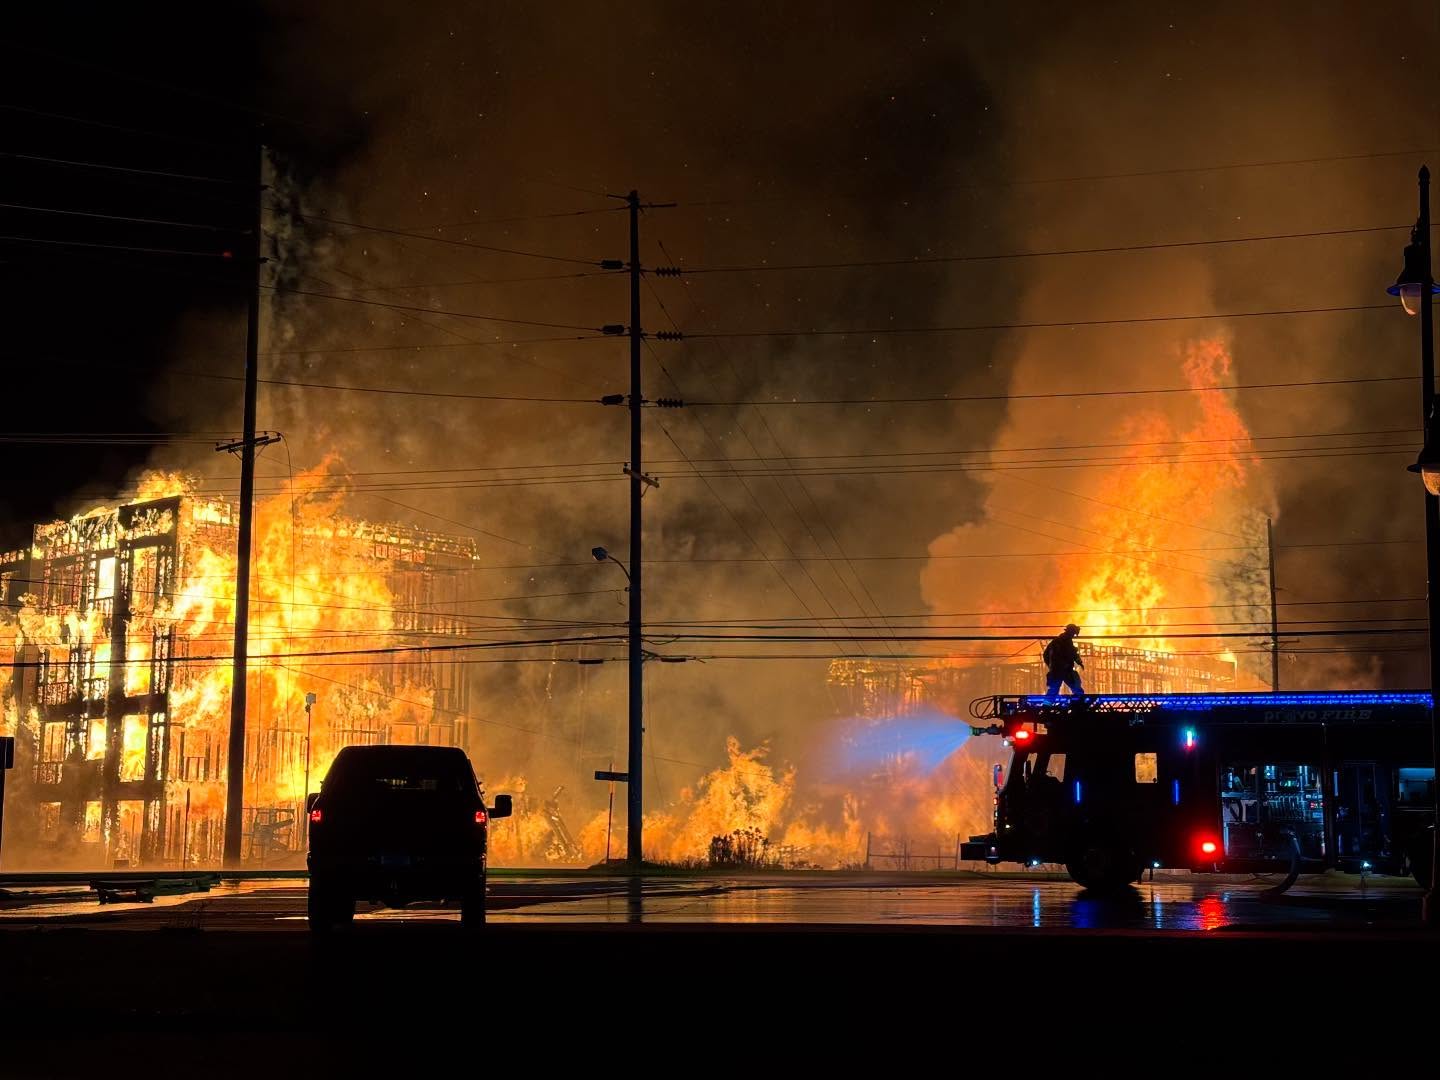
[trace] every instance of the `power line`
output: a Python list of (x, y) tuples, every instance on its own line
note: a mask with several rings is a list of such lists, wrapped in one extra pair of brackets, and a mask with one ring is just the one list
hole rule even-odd
[[(791, 653), (690, 653), (684, 659), (700, 663), (727, 661), (803, 661), (826, 662), (856, 660), (878, 662), (909, 660), (930, 663), (949, 660), (986, 660), (1003, 662), (1011, 657), (1003, 653), (912, 652), (895, 656), (875, 653), (861, 654)], [(1339, 646), (1327, 648), (1290, 648), (1283, 650), (1286, 655), (1335, 654), (1368, 656), (1380, 654), (1422, 652), (1428, 646), (1418, 645)], [(1164, 652), (1165, 657), (1203, 656), (1214, 657), (1214, 650), (1180, 650)], [(1269, 645), (1258, 648), (1231, 648), (1226, 651), (1239, 655), (1269, 655)]]
[[(929, 612), (914, 612), (883, 616), (887, 618), (915, 618), (919, 617), (950, 618), (985, 616), (1049, 615), (1090, 615), (1119, 614), (1139, 612), (1225, 610), (1260, 608), (1258, 603), (1223, 603), (1196, 605), (1159, 605), (1148, 607), (1024, 609), (984, 610), (933, 613)], [(1412, 603), (1424, 602), (1425, 597), (1413, 597), (1375, 598), (1307, 601), (1280, 601), (1278, 607), (1352, 606), (1357, 605)], [(788, 617), (770, 616), (765, 620), (776, 622), (787, 621)], [(844, 615), (841, 619), (864, 618), (863, 613), (859, 615)], [(1313, 621), (1328, 622), (1334, 620), (1317, 618)]]
[[(967, 454), (1028, 453), (1057, 450), (1127, 447), (1199, 445), (1217, 443), (1242, 445), (1249, 441), (1286, 440), (1305, 438), (1337, 438), (1372, 435), (1417, 434), (1417, 428), (1393, 428), (1334, 432), (1317, 431), (1282, 435), (1253, 435), (1249, 438), (1205, 439), (1128, 443), (1049, 444), (1031, 447), (975, 448), (923, 451), (887, 451), (841, 454), (789, 454), (788, 461), (861, 460), (962, 455)], [(363, 477), (451, 475), (466, 473), (535, 470), (566, 470), (592, 468), (618, 469), (624, 464), (620, 459), (540, 464), (513, 464), (346, 471), (346, 479)], [(701, 464), (719, 463), (734, 465), (772, 462), (780, 459), (773, 456), (727, 457), (708, 458), (691, 455), (670, 459), (648, 458), (654, 465), (686, 465), (695, 467)], [(1292, 450), (1298, 448), (1259, 448), (1258, 453), (1264, 454), (1274, 450)], [(215, 436), (231, 436), (231, 432), (214, 432)], [(1191, 524), (1163, 518), (1179, 524)], [(1350, 446), (1332, 448), (1348, 450)], [(0, 435), (0, 443), (8, 438)]]
[(236, 102), (184, 86), (150, 78), (120, 69), (105, 66), (63, 54), (7, 42), (3, 47), (44, 57), (74, 66), (102, 72), (138, 84), (160, 89), (252, 116), (273, 118), (303, 129), (334, 135), (337, 131), (352, 140), (358, 137), (358, 132), (342, 129), (326, 128), (275, 112)]
[[(701, 477), (709, 494), (724, 510), (738, 530), (805, 611), (813, 617), (813, 610), (774, 560), (770, 559), (750, 530), (743, 524), (708, 479)], [(783, 548), (793, 556), (793, 551), (769, 514), (749, 486), (742, 481), (742, 486), (750, 500), (765, 519)], [(801, 564), (801, 568), (821, 602), (835, 612), (834, 606)], [(719, 443), (700, 419), (696, 417), (697, 425), (718, 451), (722, 449)], [(679, 394), (682, 390), (657, 356), (653, 358)], [(683, 448), (662, 422), (661, 428), (676, 450), (684, 456)]]
[(215, 439), (233, 437), (233, 433), (216, 432), (207, 437), (183, 437), (168, 435), (102, 435), (88, 436), (59, 434), (25, 433), (10, 435), (0, 435), (0, 443), (23, 445), (139, 446), (166, 445), (213, 445)]
[(455, 228), (465, 228), (481, 225), (515, 223), (603, 214), (624, 213), (626, 208), (620, 205), (575, 210), (489, 218), (437, 224), (427, 227), (436, 229)]
[[(818, 504), (802, 479), (798, 482), (803, 493), (810, 503), (812, 510), (828, 534), (837, 552), (843, 557), (845, 553), (833, 531), (821, 512)], [(787, 504), (809, 536), (817, 551), (824, 551), (817, 538), (782, 483), (778, 479), (775, 485), (785, 499)], [(878, 610), (878, 606), (865, 583), (849, 559), (844, 559), (845, 564), (857, 584), (872, 606)], [(646, 283), (649, 287), (657, 303), (674, 330), (679, 331), (679, 324), (670, 312), (663, 299), (648, 278)], [(832, 573), (855, 605), (864, 609), (849, 584), (835, 566), (831, 564)], [(762, 414), (757, 413), (762, 425), (770, 436), (777, 449), (781, 450), (782, 459), (784, 455), (777, 438)], [(758, 454), (759, 450), (742, 424), (737, 422), (736, 426), (754, 453)], [(738, 376), (733, 363), (725, 353), (721, 352), (721, 356), (730, 368), (732, 373)], [(664, 241), (656, 239), (662, 253), (668, 260), (670, 256), (663, 242)], [(682, 397), (684, 396), (678, 385), (666, 370), (667, 375)], [(739, 473), (731, 463), (729, 468), (734, 472)], [(717, 450), (723, 450), (717, 441), (716, 446)], [(894, 646), (887, 647), (893, 652)], [(657, 364), (660, 359), (656, 356)], [(794, 466), (790, 466), (792, 473)], [(785, 464), (789, 465), (788, 459)], [(662, 363), (661, 368), (665, 370)]]
[[(498, 615), (494, 616), (461, 616), (474, 619), (513, 620), (496, 624), (464, 627), (462, 632), (404, 628), (363, 630), (330, 628), (302, 629), (285, 626), (252, 636), (251, 641), (292, 641), (349, 640), (382, 637), (455, 638), (492, 644), (494, 635), (519, 632), (609, 629), (621, 629), (627, 625), (623, 620), (570, 620)], [(647, 621), (644, 628), (655, 638), (697, 631), (781, 630), (850, 634), (876, 631), (873, 620), (880, 617), (862, 614), (854, 624), (828, 625), (828, 619), (813, 625), (802, 622), (708, 622), (703, 620)], [(1355, 634), (1421, 632), (1424, 626), (1406, 627), (1398, 623), (1424, 623), (1425, 615), (1399, 618), (1358, 618), (1285, 621), (1283, 636), (1303, 632), (1319, 635), (1336, 627), (1356, 627)], [(1238, 636), (1265, 638), (1270, 635), (1269, 619), (1258, 617), (1252, 620), (1192, 621), (1166, 624), (1127, 622), (1108, 625), (1106, 630), (1127, 633), (1143, 630), (1160, 639), (1191, 628), (1246, 627)], [(1054, 632), (1054, 623), (888, 623), (879, 628), (885, 631), (925, 630), (1025, 631), (1024, 641), (1046, 641)], [(47, 648), (84, 648), (94, 643), (81, 640), (45, 640), (27, 637), (19, 646)], [(231, 640), (230, 634), (212, 633), (184, 637), (187, 643)], [(210, 624), (218, 630), (229, 623), (217, 620)], [(154, 657), (134, 657), (130, 662), (147, 662)], [(1209, 631), (1191, 636), (1210, 637)], [(102, 665), (110, 661), (94, 660)]]
[(1021, 400), (1055, 400), (1060, 399), (1198, 393), (1217, 391), (1262, 390), (1379, 383), (1412, 382), (1418, 380), (1419, 376), (1391, 376), (1387, 377), (1365, 377), (1188, 387), (1084, 391), (1063, 391), (1029, 394), (943, 395), (878, 398), (809, 398), (712, 400), (686, 401), (686, 406), (709, 407), (832, 405), (919, 404), (934, 403), (993, 402)]
[[(1226, 444), (1242, 447), (1251, 442), (1308, 438), (1334, 438), (1382, 435), (1418, 435), (1418, 427), (1343, 431), (1318, 431), (1279, 435), (1263, 435), (1210, 439), (1177, 439), (1145, 442), (1065, 443), (1023, 447), (965, 447), (946, 450), (911, 451), (883, 451), (841, 454), (788, 454), (789, 461), (841, 460), (945, 456), (967, 454), (1012, 454), (1064, 450)], [(777, 459), (765, 456), (747, 458), (689, 458), (690, 462), (722, 461), (735, 463), (766, 462)], [(565, 466), (570, 467), (611, 464), (607, 462), (591, 462)], [(657, 464), (673, 464), (677, 462), (651, 459)]]
[[(412, 313), (411, 320), (444, 333), (453, 338), (459, 339), (459, 343), (473, 345), (480, 344), (477, 340), (453, 329)], [(523, 356), (512, 356), (512, 358), (525, 365), (566, 380), (574, 382), (583, 382), (563, 372), (539, 363), (532, 358)], [(362, 284), (369, 284), (364, 278), (342, 269), (338, 271), (347, 277)], [(320, 281), (328, 287), (335, 288), (333, 284), (314, 275), (305, 274), (315, 280)]]
[[(844, 476), (923, 474), (963, 471), (1003, 471), (1041, 465), (1072, 464), (1097, 465), (1128, 464), (1136, 465), (1205, 463), (1235, 460), (1239, 457), (1256, 460), (1277, 461), (1345, 456), (1374, 456), (1392, 452), (1415, 453), (1415, 445), (1409, 442), (1254, 448), (1248, 451), (1187, 453), (1181, 449), (1142, 456), (1111, 454), (1061, 456), (1042, 458), (1022, 458), (988, 464), (983, 461), (946, 461), (930, 462), (898, 461), (875, 463), (860, 461), (809, 464), (792, 473), (780, 465), (762, 459), (745, 475), (768, 476), (780, 471), (786, 475)], [(671, 471), (666, 476), (685, 476), (689, 473)]]
[(67, 121), (72, 123), (130, 134), (138, 135), (195, 146), (228, 151), (236, 147), (163, 132), (112, 123), (91, 118), (59, 113), (6, 103), (0, 103), (0, 109), (7, 111), (42, 117), (46, 119)]
[(155, 176), (171, 179), (218, 184), (232, 186), (245, 186), (242, 182), (225, 178), (115, 165), (81, 160), (65, 159), (6, 151), (0, 151), (0, 157), (64, 167), (83, 168), (137, 175)]
[(136, 224), (143, 224), (231, 233), (238, 235), (244, 234), (245, 230), (241, 227), (228, 227), (205, 223), (168, 220), (48, 207), (9, 203), (0, 203), (0, 208), (27, 212), (79, 217)]
[(381, 234), (490, 252), (592, 267), (600, 267), (601, 259), (585, 259), (483, 244), (351, 221), (326, 216), (312, 215), (277, 207), (266, 207), (267, 211), (273, 215), (294, 217), (309, 221)]
[[(251, 660), (283, 660), (362, 656), (392, 656), (422, 653), (456, 653), (480, 650), (565, 645), (606, 645), (618, 647), (625, 643), (625, 634), (585, 635), (501, 641), (473, 641), (251, 654)], [(768, 642), (834, 644), (834, 637), (811, 634), (728, 634), (684, 632), (646, 637), (652, 645), (699, 641), (762, 644)], [(891, 634), (875, 635), (851, 634), (847, 640), (858, 642), (1031, 642), (1037, 640), (1035, 634)], [(1112, 633), (1087, 635), (1087, 640), (1138, 642), (1195, 639), (1205, 640), (1254, 639), (1257, 632), (1161, 632), (1155, 633)], [(1425, 628), (1382, 627), (1323, 630), (1290, 630), (1286, 636), (1294, 638), (1329, 638), (1353, 636), (1382, 636), (1425, 633)], [(59, 667), (97, 663), (92, 656), (59, 660), (15, 661), (14, 668)], [(177, 665), (231, 661), (234, 657), (222, 654), (198, 656), (173, 655), (167, 662)]]
[[(1106, 456), (1083, 456), (1025, 459), (999, 462), (991, 465), (976, 461), (868, 464), (814, 466), (792, 471), (770, 464), (742, 471), (743, 475), (755, 477), (793, 476), (798, 477), (887, 477), (965, 473), (1002, 473), (1075, 469), (1197, 465), (1236, 460), (1232, 455), (1188, 455), (1178, 451), (1173, 455), (1138, 457)], [(1301, 447), (1288, 450), (1254, 451), (1245, 457), (1255, 461), (1280, 462), (1320, 460), (1338, 457), (1352, 459), (1416, 454), (1415, 446), (1407, 443), (1361, 446)], [(685, 479), (703, 475), (740, 475), (713, 471), (714, 467), (707, 467), (710, 471), (701, 473), (660, 469), (653, 475), (668, 479)], [(488, 481), (477, 479), (456, 484), (482, 484)]]
[[(1158, 465), (1181, 465), (1231, 460), (1227, 458), (1119, 459), (1113, 460), (1057, 459), (1054, 463), (1026, 462), (989, 466), (972, 463), (887, 468), (821, 469), (787, 471), (776, 469), (727, 470), (717, 467), (696, 471), (657, 470), (650, 475), (666, 480), (765, 479), (808, 477), (838, 479), (978, 474), (1003, 476), (1029, 483), (1017, 474), (1092, 469), (1152, 468)], [(611, 472), (536, 474), (430, 480), (359, 483), (337, 480), (309, 489), (308, 495), (379, 492), (443, 492), (606, 483), (624, 479), (618, 470)], [(1346, 460), (1413, 456), (1413, 447), (1396, 447), (1384, 450), (1346, 452), (1346, 447), (1329, 452), (1298, 453), (1285, 457), (1259, 455), (1256, 460), (1289, 463), (1342, 458)], [(230, 497), (237, 492), (233, 481), (219, 481), (191, 487), (184, 494), (195, 496)], [(72, 497), (112, 499), (131, 497), (140, 489), (73, 491)], [(1221, 532), (1185, 522), (1151, 515), (1125, 507), (1115, 507), (1125, 512), (1155, 517), (1183, 526), (1210, 532)], [(289, 491), (283, 485), (257, 488), (257, 495), (285, 495)], [(424, 396), (463, 397), (463, 395), (414, 393)], [(1043, 489), (1070, 492), (1036, 483)], [(514, 397), (490, 400), (527, 400)], [(566, 399), (536, 399), (543, 401), (557, 401)], [(276, 381), (286, 385), (306, 385)]]
[[(438, 644), (386, 646), (368, 648), (321, 650), (302, 652), (264, 653), (250, 654), (249, 660), (275, 660), (348, 656), (362, 656), (401, 655), (413, 653), (454, 652), (498, 648), (519, 648), (576, 644), (592, 645), (621, 644), (625, 639), (624, 635), (585, 635), (522, 640), (444, 643)], [(205, 655), (201, 656), (172, 656), (169, 662), (177, 664), (208, 662), (231, 663), (234, 655)], [(87, 658), (52, 661), (17, 661), (13, 666), (17, 668), (36, 668), (48, 663), (54, 666), (67, 666), (91, 661)]]
[[(768, 622), (681, 620), (654, 620), (645, 625), (656, 631), (669, 627), (727, 630), (830, 630), (826, 625), (810, 626), (796, 620)], [(886, 629), (939, 630), (943, 629), (1010, 630), (1035, 631), (1043, 639), (1054, 634), (1054, 622), (991, 623), (898, 623), (885, 616), (874, 616), (887, 620)], [(1250, 620), (1193, 621), (1161, 624), (1146, 622), (1122, 622), (1110, 625), (1108, 629), (1137, 628), (1164, 633), (1174, 629), (1186, 629), (1198, 627), (1252, 627), (1256, 636), (1268, 636), (1271, 627), (1267, 616)], [(1342, 618), (1324, 618), (1281, 621), (1281, 626), (1313, 629), (1333, 626), (1380, 625), (1403, 629), (1395, 624), (1425, 622), (1425, 615), (1410, 617)], [(856, 624), (839, 627), (848, 631), (871, 630), (875, 627), (859, 622), (873, 617), (863, 614), (856, 617)], [(576, 625), (607, 626), (621, 625), (613, 622), (589, 621)]]
[(545, 328), (586, 331), (599, 335), (602, 328), (591, 326), (553, 322), (521, 319), (484, 314), (439, 309), (345, 296), (272, 285), (262, 286), (278, 293), (381, 308), (399, 311)]
[(1409, 230), (1410, 225), (1392, 225), (1280, 233), (1199, 240), (967, 255), (927, 255), (892, 258), (800, 263), (759, 263), (693, 267), (677, 265), (681, 277), (701, 275), (856, 269), (971, 263), (1168, 250), (1312, 238), (1356, 235)]
[[(986, 190), (1002, 188), (1102, 181), (1306, 165), (1403, 157), (1416, 157), (1437, 152), (1430, 149), (1362, 153), (1171, 168), (1096, 174), (984, 181), (947, 187), (947, 190)], [(700, 208), (714, 206), (791, 202), (854, 201), (873, 202), (873, 194), (837, 194), (830, 195), (779, 196), (764, 198), (718, 198), (678, 203), (681, 208)]]
[(619, 271), (577, 271), (554, 274), (540, 274), (482, 279), (469, 279), (384, 285), (352, 290), (358, 294), (389, 291), (397, 292), (469, 286), (492, 286), (517, 283), (551, 282), (581, 279), (613, 278)]
[(587, 336), (557, 336), (506, 340), (400, 344), (396, 345), (340, 347), (336, 348), (310, 347), (265, 351), (258, 354), (263, 357), (319, 355), (334, 355), (354, 353), (393, 352), (413, 352), (443, 349), (458, 349), (559, 343), (581, 341), (600, 341), (608, 338), (595, 335)]
[(435, 519), (464, 529), (473, 533), (557, 558), (565, 558), (563, 554), (545, 549), (531, 543), (514, 539), (491, 531), (485, 530), (451, 518), (379, 495), (370, 495), (372, 497), (404, 509), (429, 516)]
[[(592, 398), (545, 397), (541, 396), (473, 394), (457, 392), (423, 391), (376, 387), (354, 386), (293, 380), (261, 378), (259, 382), (266, 385), (288, 386), (302, 388), (402, 396), (411, 396), (448, 399), (499, 401), (504, 402), (536, 402), (595, 405), (598, 401)], [(198, 372), (180, 371), (174, 373), (184, 377), (227, 381), (243, 381), (243, 377)]]
[(11, 235), (0, 236), (0, 241), (33, 244), (39, 245), (122, 251), (145, 254), (169, 255), (230, 260), (234, 255), (227, 251), (203, 251), (163, 248), (70, 240), (60, 240)]
[[(832, 644), (834, 638), (812, 634), (714, 634), (685, 632), (665, 635), (662, 644), (699, 641), (729, 641), (750, 643), (779, 642), (814, 642), (822, 644)], [(968, 635), (946, 634), (897, 634), (887, 635), (853, 634), (849, 640), (879, 642), (891, 640), (912, 643), (931, 641), (944, 642), (958, 641), (969, 642), (1031, 642), (1038, 639), (1035, 634), (982, 634)], [(1185, 632), (1173, 633), (1161, 631), (1156, 633), (1108, 633), (1087, 635), (1087, 640), (1116, 641), (1163, 641), (1185, 639), (1253, 639), (1261, 635), (1258, 631)], [(1382, 627), (1378, 628), (1344, 628), (1332, 630), (1293, 630), (1285, 632), (1287, 637), (1305, 637), (1384, 636), (1402, 634), (1422, 634), (1427, 632), (1425, 627)]]
[(940, 334), (991, 331), (1110, 326), (1267, 317), (1291, 316), (1393, 309), (1391, 304), (1370, 304), (1364, 305), (1333, 306), (1299, 309), (1272, 309), (1251, 311), (1044, 322), (974, 324), (940, 326), (899, 327), (889, 326), (863, 328), (738, 331), (706, 331), (695, 333), (685, 332), (683, 337), (687, 339), (764, 338), (791, 337), (866, 337), (896, 335)]

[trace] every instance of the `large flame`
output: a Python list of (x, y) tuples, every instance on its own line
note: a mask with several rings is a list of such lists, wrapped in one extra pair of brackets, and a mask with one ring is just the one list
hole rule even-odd
[[(1188, 344), (1178, 356), (1180, 373), (1192, 393), (1169, 396), (1164, 403), (1125, 409), (1109, 406), (1069, 406), (1016, 404), (1017, 414), (995, 445), (984, 519), (952, 530), (934, 542), (922, 582), (929, 605), (937, 612), (980, 610), (983, 624), (1035, 632), (1035, 645), (1019, 650), (1032, 659), (1046, 633), (1072, 620), (1082, 627), (1082, 638), (1112, 646), (1127, 645), (1162, 654), (1229, 656), (1224, 641), (1188, 638), (1183, 648), (1165, 639), (1167, 627), (1193, 634), (1221, 631), (1256, 615), (1262, 598), (1264, 512), (1270, 502), (1248, 430), (1226, 385), (1232, 379), (1232, 359), (1223, 341), (1208, 339)], [(1072, 449), (1040, 451), (1045, 460), (1076, 459), (1073, 467), (1039, 468), (1036, 446), (1048, 443)], [(1035, 552), (1035, 558), (985, 561), (986, 555), (1017, 550)], [(1017, 649), (991, 649), (997, 661)]]
[[(976, 613), (974, 623), (1020, 640), (970, 648), (970, 656), (909, 663), (902, 681), (962, 726), (965, 701), (947, 699), (941, 674), (956, 667), (1033, 660), (1053, 629), (1074, 620), (1095, 648), (1142, 644), (1149, 655), (1227, 658), (1226, 640), (1166, 637), (1166, 632), (1212, 633), (1251, 616), (1263, 585), (1255, 540), (1269, 499), (1250, 437), (1229, 390), (1231, 359), (1222, 341), (1204, 339), (1180, 350), (1176, 365), (1191, 393), (1123, 400), (1125, 408), (1018, 401), (991, 454), (983, 516), (934, 540), (921, 584), (935, 613)], [(353, 742), (456, 742), (474, 751), (464, 709), (449, 705), (439, 666), (365, 651), (464, 630), (439, 618), (433, 598), (408, 594), (432, 556), (388, 527), (350, 516), (335, 460), (296, 476), (290, 491), (257, 502), (251, 587), (246, 799), (253, 858), (293, 858), (301, 845), (305, 791), (315, 789), (340, 747)], [(137, 850), (144, 804), (124, 801), (107, 816), (97, 801), (81, 806), (73, 829), (111, 855), (211, 866), (218, 859), (230, 709), (236, 561), (232, 507), (198, 494), (195, 481), (175, 472), (144, 477), (141, 502), (182, 496), (177, 510), (138, 517), (133, 528), (175, 532), (179, 546), (172, 587), (155, 590), (156, 560), (137, 561), (123, 675), (124, 695), (144, 695), (168, 677), (168, 725), (161, 750), (153, 716), (126, 716), (117, 731), (95, 716), (56, 746), (37, 709), (21, 716), (14, 695), (5, 700), (5, 731), (29, 731), (40, 766), (67, 760), (113, 761), (123, 783), (142, 780), (155, 755), (165, 754), (166, 812), (175, 820), (162, 850)], [(722, 763), (646, 815), (646, 856), (660, 860), (700, 863), (734, 841), (767, 865), (854, 865), (870, 851), (921, 846), (941, 866), (957, 839), (988, 827), (994, 748), (979, 740), (924, 764), (900, 752), (859, 773), (821, 775), (816, 758), (773, 765), (766, 744), (745, 746), (732, 737)], [(0, 613), (0, 643), (10, 660), (42, 650), (56, 661), (80, 657), (89, 701), (114, 696), (108, 603), (116, 596), (116, 559), (101, 559), (92, 597), (58, 604), (37, 585), (17, 611)], [(518, 813), (492, 827), (492, 857), (497, 863), (594, 862), (625, 851), (623, 794), (616, 813), (594, 811), (594, 790), (584, 798), (573, 835), (564, 823), (559, 791), (547, 799), (528, 793), (525, 776), (490, 776), (489, 790), (515, 792)], [(114, 507), (38, 529), (34, 552), (118, 527)], [(891, 722), (908, 707), (873, 695), (874, 709), (834, 722), (837, 743), (860, 727)], [(40, 833), (56, 828), (59, 804), (40, 802)], [(1073, 468), (1052, 469), (1056, 456), (1089, 458)], [(853, 665), (846, 678), (869, 677)]]

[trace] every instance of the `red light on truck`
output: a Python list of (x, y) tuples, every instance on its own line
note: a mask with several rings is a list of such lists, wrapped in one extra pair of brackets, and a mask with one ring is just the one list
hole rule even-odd
[(322, 811), (318, 807), (311, 810), (309, 814), (309, 820), (312, 824), (317, 823), (321, 823), (322, 819)]
[(480, 809), (475, 811), (474, 822), (478, 825), (482, 825), (486, 824), (488, 819), (485, 810)]
[(1218, 851), (1218, 844), (1213, 840), (1205, 840), (1200, 843), (1200, 849), (1203, 854), (1212, 855)]
[(1032, 736), (1032, 732), (1027, 729), (1022, 728), (1017, 730), (1012, 734), (1012, 739), (1017, 742), (1026, 742), (1030, 740)]

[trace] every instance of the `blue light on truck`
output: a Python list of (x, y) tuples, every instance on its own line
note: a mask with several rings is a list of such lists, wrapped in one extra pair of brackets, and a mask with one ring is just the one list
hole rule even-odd
[(1183, 730), (1183, 745), (1186, 750), (1191, 750), (1195, 748), (1197, 741), (1196, 729), (1188, 727)]
[(1180, 783), (1179, 779), (1172, 779), (1172, 800), (1173, 804), (1178, 806), (1180, 802)]
[(1077, 805), (1081, 803), (1082, 799), (1082, 792), (1081, 781), (1077, 779), (1074, 782), (1074, 801)]

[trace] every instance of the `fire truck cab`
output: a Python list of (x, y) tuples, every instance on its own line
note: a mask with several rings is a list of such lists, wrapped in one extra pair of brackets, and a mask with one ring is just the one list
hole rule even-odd
[(1431, 743), (1431, 695), (1424, 693), (1229, 693), (1221, 694), (1100, 695), (1077, 697), (1003, 696), (978, 700), (971, 713), (991, 724), (971, 728), (974, 735), (1002, 737), (1013, 751), (1008, 771), (997, 766), (994, 831), (962, 845), (962, 858), (989, 862), (1060, 863), (1087, 890), (1122, 890), (1149, 868), (1183, 868), (1196, 872), (1288, 873), (1288, 878), (1335, 868), (1352, 872), (1409, 873), (1428, 886), (1435, 830), (1435, 779)]

